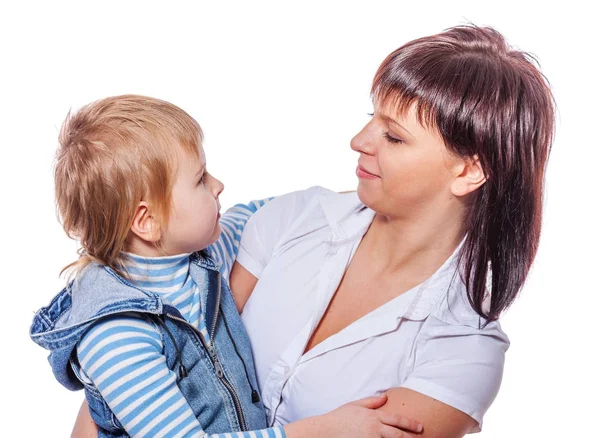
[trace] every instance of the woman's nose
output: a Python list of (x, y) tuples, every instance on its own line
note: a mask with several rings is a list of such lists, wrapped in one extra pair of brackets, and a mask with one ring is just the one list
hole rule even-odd
[(373, 132), (372, 122), (370, 122), (364, 126), (362, 130), (353, 137), (350, 144), (351, 145), (351, 149), (357, 152), (372, 155), (374, 151), (374, 148), (372, 140), (373, 135), (372, 130)]

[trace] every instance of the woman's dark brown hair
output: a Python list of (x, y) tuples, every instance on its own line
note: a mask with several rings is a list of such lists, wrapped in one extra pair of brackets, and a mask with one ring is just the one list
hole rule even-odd
[[(554, 102), (549, 85), (530, 55), (510, 47), (502, 35), (492, 28), (469, 25), (451, 28), (439, 34), (411, 41), (390, 54), (378, 69), (371, 92), (378, 102), (392, 102), (400, 113), (414, 104), (422, 124), (438, 128), (448, 149), (461, 156), (479, 158), (487, 179), (486, 183), (476, 191), (466, 219), (467, 236), (460, 254), (463, 278), (467, 287), (470, 302), (475, 311), (488, 321), (497, 319), (512, 303), (523, 285), (538, 248), (541, 227), (543, 184), (545, 170), (554, 132)], [(491, 296), (489, 310), (484, 307), (489, 274), (491, 277)]]

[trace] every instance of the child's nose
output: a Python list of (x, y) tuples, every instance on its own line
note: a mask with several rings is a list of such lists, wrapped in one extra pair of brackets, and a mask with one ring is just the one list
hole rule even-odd
[(224, 185), (221, 181), (216, 178), (214, 178), (214, 182), (212, 186), (214, 196), (217, 197), (221, 194), (224, 189)]

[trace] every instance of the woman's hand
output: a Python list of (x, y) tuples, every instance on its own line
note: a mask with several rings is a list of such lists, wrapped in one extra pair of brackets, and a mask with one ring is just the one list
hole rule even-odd
[(81, 406), (77, 417), (74, 426), (73, 430), (71, 434), (71, 438), (97, 438), (98, 434), (98, 429), (89, 412), (87, 400), (84, 400)]
[(413, 437), (422, 432), (422, 424), (399, 415), (376, 410), (387, 402), (387, 395), (378, 396), (365, 398), (345, 405), (325, 415), (304, 419), (284, 426), (287, 438), (323, 437), (332, 438), (350, 438), (354, 437), (361, 438), (400, 438)]

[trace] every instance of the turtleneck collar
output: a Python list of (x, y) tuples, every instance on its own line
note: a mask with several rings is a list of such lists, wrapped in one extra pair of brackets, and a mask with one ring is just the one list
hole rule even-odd
[(190, 254), (181, 254), (172, 256), (156, 257), (145, 257), (129, 253), (126, 253), (128, 260), (126, 264), (126, 268), (131, 280), (137, 287), (151, 292), (160, 293), (167, 293), (174, 292), (181, 289), (186, 282), (189, 274), (190, 258)]

